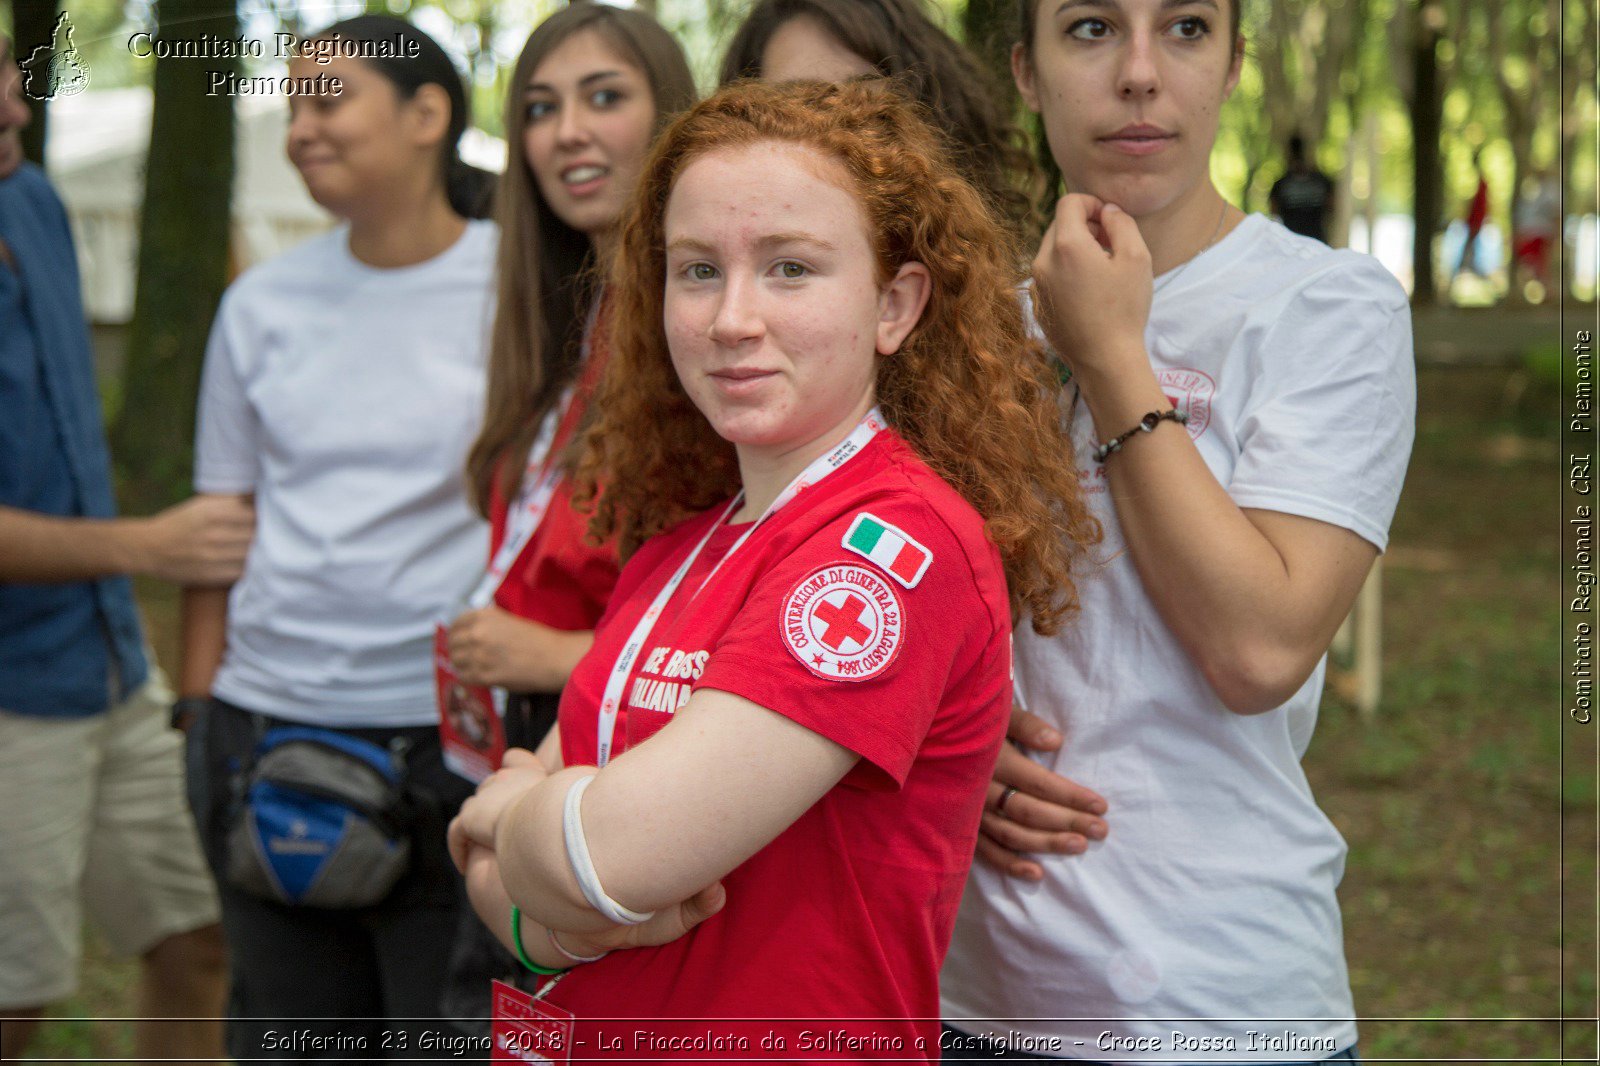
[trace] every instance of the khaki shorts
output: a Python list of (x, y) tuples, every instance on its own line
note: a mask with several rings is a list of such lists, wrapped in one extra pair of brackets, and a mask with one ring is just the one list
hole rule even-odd
[(0, 712), (0, 1010), (43, 1006), (70, 995), (76, 987), (84, 907), (116, 953), (141, 955), (170, 936), (211, 925), (219, 916), (215, 887), (201, 853), (184, 789), (182, 735), (168, 727), (169, 688), (154, 666), (150, 680), (129, 699), (104, 714), (83, 718), (41, 718)]

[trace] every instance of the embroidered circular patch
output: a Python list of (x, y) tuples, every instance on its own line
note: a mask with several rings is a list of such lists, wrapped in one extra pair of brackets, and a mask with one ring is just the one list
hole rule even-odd
[(818, 568), (796, 585), (783, 604), (781, 626), (785, 643), (800, 662), (818, 676), (833, 680), (862, 681), (881, 673), (895, 660), (902, 642), (904, 620), (900, 601), (894, 588), (876, 572), (863, 566), (842, 563)]
[(1157, 370), (1157, 377), (1163, 392), (1173, 407), (1188, 418), (1185, 427), (1192, 440), (1197, 439), (1204, 433), (1210, 422), (1212, 401), (1216, 391), (1215, 381), (1208, 375), (1195, 369), (1177, 367), (1165, 367)]

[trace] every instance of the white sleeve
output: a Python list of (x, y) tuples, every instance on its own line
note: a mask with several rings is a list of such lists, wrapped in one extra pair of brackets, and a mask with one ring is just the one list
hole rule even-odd
[(228, 294), (224, 296), (208, 340), (200, 391), (195, 439), (194, 488), (200, 493), (239, 494), (253, 492), (258, 482), (260, 445), (260, 422), (249, 402), (243, 374), (238, 364), (242, 355), (237, 307)]
[(1374, 260), (1353, 257), (1312, 280), (1283, 311), (1263, 342), (1261, 402), (1252, 402), (1239, 424), (1240, 456), (1227, 492), (1240, 507), (1276, 511), (1311, 518), (1346, 528), (1384, 550), (1415, 436), (1415, 373), (1409, 305), (1399, 284)]

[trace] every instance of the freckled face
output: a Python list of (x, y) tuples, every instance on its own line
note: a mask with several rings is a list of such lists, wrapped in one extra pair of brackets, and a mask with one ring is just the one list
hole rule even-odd
[(777, 459), (821, 451), (848, 432), (874, 401), (876, 355), (892, 352), (897, 344), (879, 343), (879, 324), (885, 306), (865, 215), (841, 166), (811, 148), (768, 142), (746, 147), (714, 151), (689, 162), (676, 181), (666, 211), (667, 270), (663, 319), (673, 363), (688, 395), (719, 433), (746, 454)]
[(1209, 161), (1222, 106), (1238, 81), (1226, 5), (1239, 0), (1192, 0), (1171, 7), (1163, 0), (1111, 0), (1105, 3), (1039, 1), (1035, 13), (1035, 42), (1031, 59), (1020, 55), (1014, 64), (1019, 88), (1029, 106), (1042, 114), (1051, 150), (1070, 191), (1088, 193), (1117, 204), (1137, 218), (1163, 212), (1209, 183)]
[(786, 21), (774, 32), (761, 56), (762, 80), (778, 83), (800, 80), (815, 80), (829, 82), (841, 82), (876, 73), (875, 68), (863, 58), (846, 47), (817, 19), (802, 14)]

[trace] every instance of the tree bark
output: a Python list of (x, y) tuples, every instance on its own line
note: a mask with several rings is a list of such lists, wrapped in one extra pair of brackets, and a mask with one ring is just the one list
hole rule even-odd
[(1442, 129), (1443, 89), (1437, 47), (1443, 31), (1443, 8), (1434, 0), (1413, 0), (1411, 14), (1411, 89), (1409, 105), (1413, 139), (1414, 178), (1413, 183), (1413, 212), (1415, 224), (1413, 250), (1413, 304), (1420, 307), (1431, 306), (1438, 300), (1435, 273), (1435, 238), (1443, 224), (1443, 177), (1440, 138)]
[[(12, 55), (18, 60), (24, 59), (31, 55), (36, 46), (52, 44), (52, 33), (57, 15), (57, 0), (12, 0), (13, 28)], [(26, 158), (40, 165), (44, 166), (49, 110), (47, 101), (29, 99), (27, 103), (32, 113), (31, 122), (22, 131), (21, 138)]]
[[(228, 278), (231, 190), (234, 173), (234, 121), (232, 96), (207, 96), (207, 70), (238, 70), (237, 60), (156, 59), (151, 134), (141, 223), (134, 314), (129, 333), (122, 406), (111, 437), (123, 479), (124, 503), (137, 510), (152, 509), (182, 497), (188, 490), (196, 400), (208, 328)], [(232, 0), (161, 0), (158, 37), (191, 38), (199, 33), (235, 38), (240, 32)]]

